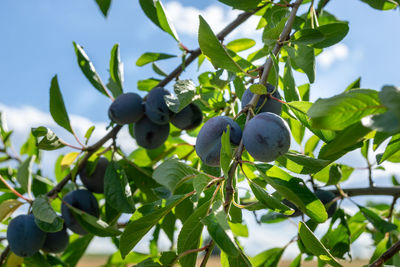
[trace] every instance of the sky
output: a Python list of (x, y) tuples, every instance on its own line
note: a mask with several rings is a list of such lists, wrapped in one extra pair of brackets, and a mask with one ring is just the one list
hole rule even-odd
[[(87, 128), (93, 124), (97, 125), (93, 140), (99, 139), (105, 132), (105, 127), (108, 123), (107, 111), (110, 101), (91, 86), (78, 67), (72, 43), (74, 41), (83, 46), (104, 82), (108, 80), (108, 71), (111, 47), (118, 42), (125, 69), (124, 91), (145, 94), (137, 90), (136, 81), (156, 76), (150, 66), (138, 67), (134, 64), (140, 55), (146, 52), (161, 52), (179, 55), (180, 51), (175, 42), (169, 35), (163, 32), (144, 16), (137, 1), (131, 0), (114, 0), (110, 9), (108, 18), (104, 18), (93, 0), (84, 1), (80, 0), (62, 1), (58, 0), (24, 1), (2, 0), (0, 4), (0, 48), (0, 110), (6, 114), (10, 130), (14, 130), (14, 138), (17, 148), (28, 134), (31, 127), (43, 125), (51, 128), (60, 136), (73, 143), (73, 139), (54, 123), (48, 113), (50, 79), (57, 74), (63, 97), (73, 125), (79, 136), (83, 136)], [(312, 100), (322, 97), (328, 97), (341, 92), (353, 81), (360, 76), (362, 77), (361, 87), (379, 90), (385, 84), (400, 86), (399, 66), (400, 20), (399, 11), (378, 11), (357, 0), (335, 0), (328, 3), (327, 10), (336, 15), (339, 19), (349, 21), (350, 31), (341, 43), (325, 50), (317, 59), (316, 80), (311, 89)], [(165, 0), (163, 3), (183, 43), (190, 49), (198, 48), (197, 37), (198, 14), (202, 14), (215, 32), (234, 19), (239, 12), (223, 5), (215, 0), (190, 1), (186, 0)], [(276, 245), (284, 245), (292, 236), (287, 235), (280, 239), (276, 232), (282, 227), (289, 233), (295, 233), (296, 229), (290, 222), (282, 226), (266, 225), (259, 226), (249, 217), (251, 231), (249, 241), (243, 240), (243, 244), (249, 246), (249, 253), (253, 255), (261, 249)], [(254, 30), (258, 19), (250, 19), (233, 34), (227, 37), (227, 41), (242, 37), (249, 37), (259, 41), (261, 32)], [(127, 131), (122, 131), (119, 143), (129, 151), (135, 147), (134, 141), (128, 137)], [(45, 154), (43, 167), (47, 175), (51, 177), (54, 154)], [(167, 74), (179, 64), (179, 58), (158, 63)], [(363, 162), (356, 156), (352, 155), (342, 160), (353, 166), (363, 166)], [(196, 64), (192, 64), (181, 77), (196, 79)], [(365, 173), (360, 172), (349, 185), (365, 184)], [(362, 256), (371, 252), (366, 244), (367, 236), (358, 242), (365, 245), (357, 253)], [(90, 251), (98, 252), (107, 245), (103, 242), (95, 242)], [(298, 85), (307, 81), (303, 74), (296, 73), (295, 77)], [(387, 182), (387, 174), (378, 173), (382, 179), (377, 182), (383, 184)], [(289, 247), (290, 252), (285, 254), (286, 258), (295, 256), (296, 249)], [(389, 166), (389, 171), (397, 172), (394, 166)], [(207, 64), (200, 71), (204, 71), (211, 66)], [(172, 83), (166, 88), (172, 90)]]

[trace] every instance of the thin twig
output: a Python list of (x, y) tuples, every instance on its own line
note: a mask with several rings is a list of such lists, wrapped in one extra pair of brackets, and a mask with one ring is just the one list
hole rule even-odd
[(194, 253), (201, 252), (201, 251), (205, 251), (209, 246), (209, 244), (201, 248), (188, 250), (183, 252), (177, 256), (171, 264), (171, 266), (174, 266), (179, 260), (180, 259), (187, 255)]
[[(250, 17), (261, 8), (261, 7), (259, 8), (253, 12), (246, 12), (242, 13), (233, 21), (217, 34), (217, 38), (220, 40), (223, 39), (230, 33), (249, 18)], [(181, 64), (175, 68), (170, 74), (161, 81), (158, 83), (156, 87), (163, 87), (171, 81), (176, 77), (179, 76), (183, 69), (182, 65)], [(185, 67), (186, 67), (196, 59), (201, 53), (200, 47), (196, 49), (191, 51), (190, 52), (190, 56), (186, 59), (185, 60)]]
[(10, 185), (8, 184), (4, 178), (0, 175), (0, 179), (6, 187), (10, 189), (12, 192), (13, 193), (18, 197), (19, 197), (28, 202), (31, 203), (32, 201), (31, 199), (27, 198), (22, 195), (17, 191)]
[(398, 241), (390, 248), (379, 257), (376, 261), (369, 265), (369, 267), (377, 267), (381, 266), (387, 261), (400, 251), (400, 241)]
[(398, 197), (396, 196), (394, 196), (392, 202), (391, 206), (390, 207), (389, 212), (387, 216), (387, 217), (389, 220), (389, 222), (393, 214), (395, 204), (396, 204)]
[(4, 264), (7, 257), (10, 251), (10, 247), (8, 245), (1, 254), (0, 259), (0, 266), (4, 266), (2, 265)]
[(206, 252), (202, 261), (200, 265), (200, 267), (205, 267), (212, 252), (215, 246), (215, 244), (214, 240), (211, 240), (207, 246), (206, 250), (205, 250)]

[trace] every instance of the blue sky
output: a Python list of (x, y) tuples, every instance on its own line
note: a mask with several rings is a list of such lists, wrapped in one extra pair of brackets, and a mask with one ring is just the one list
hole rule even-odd
[[(56, 129), (58, 134), (63, 136), (66, 132), (55, 126), (48, 115), (49, 87), (51, 78), (57, 74), (66, 105), (79, 134), (83, 135), (86, 128), (94, 121), (98, 125), (95, 139), (104, 133), (104, 128), (108, 121), (107, 112), (110, 101), (93, 89), (81, 72), (77, 64), (72, 42), (75, 41), (84, 47), (104, 82), (108, 79), (108, 70), (111, 48), (116, 43), (120, 43), (121, 57), (125, 65), (125, 91), (137, 92), (136, 85), (138, 80), (155, 76), (149, 65), (141, 68), (134, 65), (137, 59), (143, 52), (163, 52), (175, 54), (180, 53), (174, 40), (155, 26), (144, 16), (136, 0), (114, 0), (107, 19), (103, 17), (93, 0), (56, 1), (52, 0), (30, 1), (2, 0), (0, 4), (0, 33), (1, 39), (0, 48), (0, 110), (6, 111), (10, 127), (15, 130), (18, 145), (27, 134), (32, 126), (45, 125)], [(340, 92), (357, 77), (362, 76), (362, 88), (380, 89), (385, 84), (400, 85), (399, 66), (400, 20), (399, 11), (377, 11), (358, 0), (336, 0), (330, 2), (327, 9), (339, 18), (350, 22), (350, 32), (340, 45), (328, 49), (318, 57), (316, 81), (312, 86), (312, 98), (327, 97)], [(201, 12), (215, 31), (227, 23), (237, 14), (215, 0), (200, 0), (196, 1), (180, 0), (168, 1), (164, 0), (164, 4), (170, 14), (183, 43), (191, 49), (197, 48), (196, 31), (197, 12)], [(264, 237), (274, 235), (280, 229), (273, 226), (263, 230), (253, 222), (253, 247), (255, 252), (265, 241)], [(261, 32), (253, 31), (255, 20), (245, 24), (234, 37), (254, 37), (257, 41)], [(179, 64), (179, 59), (173, 59), (159, 64), (167, 73)], [(195, 67), (191, 66), (183, 77), (193, 79), (196, 83)], [(131, 149), (133, 141), (123, 131), (123, 138), (118, 139)], [(297, 85), (306, 81), (304, 75), (296, 74)], [(53, 163), (50, 159), (44, 167), (50, 169)], [(351, 158), (355, 165), (362, 164), (355, 158)], [(297, 229), (287, 224), (283, 228)], [(172, 89), (172, 84), (166, 87)]]

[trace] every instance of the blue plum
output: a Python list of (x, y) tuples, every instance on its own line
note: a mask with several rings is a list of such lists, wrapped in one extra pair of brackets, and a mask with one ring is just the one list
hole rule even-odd
[[(315, 194), (321, 201), (324, 205), (327, 205), (329, 203), (336, 197), (335, 194), (329, 191), (324, 190), (320, 189), (315, 190)], [(332, 202), (327, 210), (328, 216), (328, 218), (332, 217), (335, 212), (337, 208), (337, 202)]]
[(78, 234), (83, 235), (87, 234), (87, 232), (78, 222), (75, 218), (72, 212), (64, 202), (65, 202), (76, 208), (81, 210), (95, 217), (99, 217), (100, 212), (99, 211), (99, 207), (96, 199), (91, 192), (87, 190), (81, 189), (69, 192), (68, 194), (64, 196), (63, 201), (61, 208), (61, 212), (66, 226), (72, 231)]
[(169, 91), (165, 90), (165, 89), (160, 87), (156, 87), (151, 90), (148, 94), (145, 101), (145, 113), (148, 118), (153, 122), (157, 124), (164, 125), (169, 123), (170, 117), (173, 113), (168, 107), (165, 102), (164, 97), (166, 95), (170, 95)]
[(170, 128), (169, 124), (161, 125), (154, 123), (148, 118), (145, 115), (141, 120), (134, 125), (134, 134), (137, 144), (147, 149), (154, 149), (160, 146), (167, 140), (169, 133)]
[(69, 235), (68, 235), (66, 226), (64, 225), (63, 229), (61, 231), (52, 233), (47, 233), (47, 235), (44, 243), (42, 247), (42, 250), (48, 253), (60, 253), (65, 250), (68, 246), (69, 242)]
[(197, 127), (201, 124), (202, 120), (202, 112), (200, 108), (196, 105), (194, 103), (190, 103), (190, 104), (174, 115), (171, 119), (171, 123), (178, 128), (184, 130), (189, 130), (193, 129)]
[(89, 170), (85, 167), (88, 165), (85, 165), (81, 170), (79, 173), (80, 178), (85, 187), (90, 191), (96, 193), (104, 193), (104, 178), (107, 167), (109, 162), (106, 158), (102, 157), (100, 157), (97, 162), (94, 172), (92, 174), (88, 175)]
[(276, 114), (268, 112), (264, 112), (257, 115), (249, 121), (245, 127), (243, 134), (243, 143), (245, 148), (252, 157), (258, 161), (267, 162), (273, 161), (278, 157), (288, 152), (290, 145), (290, 131), (286, 122)]
[(118, 96), (113, 102), (110, 106), (108, 112), (109, 118), (116, 123), (120, 125), (132, 123), (139, 121), (144, 114), (144, 106), (142, 98), (138, 94), (134, 93), (125, 93)]
[(210, 119), (204, 124), (199, 133), (197, 137), (195, 148), (197, 154), (206, 165), (213, 166), (219, 166), (220, 162), (221, 139), (222, 133), (226, 131), (228, 124), (230, 127), (230, 140), (232, 144), (237, 145), (239, 144), (242, 136), (242, 131), (239, 125), (234, 121), (230, 118), (226, 116), (218, 116)]
[(46, 233), (41, 230), (36, 224), (33, 214), (27, 215), (20, 215), (11, 220), (8, 226), (7, 231), (7, 238), (10, 249), (13, 253), (20, 257), (28, 257), (32, 256), (40, 250), (45, 241)]
[[(274, 113), (278, 115), (281, 115), (282, 105), (281, 103), (273, 99), (272, 99), (267, 95), (261, 95), (257, 103), (255, 110), (256, 112), (260, 107), (262, 107), (258, 113), (266, 112), (270, 112)], [(241, 103), (242, 101), (242, 109), (247, 105), (249, 104), (254, 94), (248, 89), (246, 89), (242, 96)], [(278, 91), (279, 90), (275, 90), (275, 87), (270, 84), (267, 84), (267, 91), (270, 92), (276, 91), (271, 95), (276, 98), (281, 99), (281, 97)], [(264, 104), (265, 99), (267, 98), (267, 100)], [(260, 106), (264, 103), (263, 107)]]

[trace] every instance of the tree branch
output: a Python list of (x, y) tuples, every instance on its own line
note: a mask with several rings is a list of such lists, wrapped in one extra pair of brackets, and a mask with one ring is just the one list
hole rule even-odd
[[(94, 144), (91, 146), (87, 147), (87, 152), (84, 157), (78, 164), (77, 171), (79, 172), (84, 166), (87, 161), (90, 157), (92, 155), (100, 148), (110, 139), (115, 137), (122, 127), (123, 126), (117, 125), (119, 126), (116, 126), (106, 135)], [(68, 182), (72, 177), (72, 172), (69, 172), (54, 188), (47, 193), (48, 198), (54, 198), (62, 189)]]
[(7, 246), (2, 253), (0, 257), (0, 266), (4, 266), (2, 265), (4, 264), (7, 257), (10, 251), (10, 248), (11, 247)]
[[(261, 7), (252, 12), (246, 12), (242, 13), (233, 21), (229, 24), (216, 35), (219, 40), (222, 40), (230, 33), (249, 18), (250, 17), (261, 8)], [(181, 63), (180, 65), (173, 70), (170, 74), (161, 81), (160, 81), (156, 87), (163, 87), (176, 77), (180, 75), (183, 70)], [(190, 52), (190, 56), (185, 60), (185, 66), (186, 66), (193, 62), (201, 53), (200, 47)]]
[[(351, 196), (355, 196), (376, 195), (386, 195), (396, 197), (400, 197), (400, 186), (395, 186), (391, 187), (376, 187), (358, 188), (354, 188), (342, 189), (345, 194), (351, 197)], [(340, 192), (336, 189), (334, 190), (327, 190), (332, 192), (337, 195), (340, 195)]]
[(369, 265), (369, 267), (377, 267), (381, 266), (387, 261), (400, 251), (400, 241), (398, 241), (390, 248), (377, 259), (376, 261)]
[[(236, 152), (234, 157), (234, 161), (228, 174), (226, 181), (226, 191), (225, 198), (224, 207), (225, 213), (229, 211), (233, 196), (234, 191), (233, 189), (232, 182), (238, 163), (241, 159), (244, 148), (243, 143), (242, 139)], [(297, 0), (293, 5), (292, 9), (286, 24), (273, 50), (273, 54), (277, 56), (282, 46), (284, 41), (286, 41), (291, 31), (294, 20), (299, 7), (303, 0)], [(272, 59), (269, 57), (266, 61), (263, 67), (263, 72), (261, 78), (259, 82), (261, 84), (266, 85), (268, 77), (272, 67)], [(254, 94), (248, 106), (255, 107), (259, 99), (260, 95)], [(250, 119), (251, 115), (250, 109), (247, 110), (246, 125)]]

